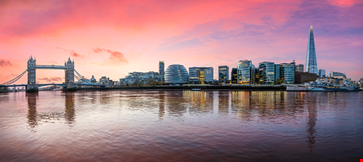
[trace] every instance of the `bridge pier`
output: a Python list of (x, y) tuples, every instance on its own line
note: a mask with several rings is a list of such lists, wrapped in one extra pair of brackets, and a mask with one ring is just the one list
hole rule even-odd
[(37, 84), (27, 84), (26, 88), (26, 92), (38, 92), (39, 91), (38, 86)]
[(71, 83), (69, 84), (67, 84), (65, 90), (68, 91), (76, 91), (77, 89), (77, 84)]

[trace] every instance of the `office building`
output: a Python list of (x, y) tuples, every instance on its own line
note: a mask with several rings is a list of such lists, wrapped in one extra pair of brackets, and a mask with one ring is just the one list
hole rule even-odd
[(161, 77), (160, 73), (152, 71), (148, 71), (150, 72), (130, 72), (125, 78), (121, 78), (120, 81), (120, 85), (132, 85), (136, 86), (141, 85), (148, 84), (151, 82), (157, 82), (162, 81), (162, 77)]
[(165, 81), (164, 74), (165, 76), (164, 65), (164, 61), (159, 61), (159, 72), (161, 79), (161, 81), (165, 82), (163, 81)]
[(341, 79), (346, 78), (346, 75), (344, 73), (338, 72), (329, 72), (328, 75), (328, 77), (332, 78), (336, 78)]
[(282, 83), (289, 84), (294, 84), (295, 80), (295, 64), (294, 62), (292, 63), (281, 63), (280, 66), (280, 78), (282, 79)]
[(275, 77), (275, 84), (279, 81), (280, 77), (280, 64), (276, 64), (274, 65), (275, 67), (274, 71)]
[(174, 65), (169, 65), (165, 72), (165, 83), (170, 84), (181, 84), (188, 83), (188, 81), (189, 75), (188, 77), (188, 72), (184, 66), (179, 64), (172, 64)]
[(259, 80), (259, 84), (274, 84), (275, 80), (275, 66), (274, 62), (263, 62), (259, 64), (259, 72), (258, 70), (259, 76), (258, 74)]
[(295, 71), (298, 72), (304, 72), (304, 65), (302, 64), (298, 64), (297, 66), (296, 64)]
[(224, 83), (228, 82), (229, 78), (229, 67), (227, 66), (220, 66), (218, 67), (219, 73), (218, 72), (219, 76), (219, 81), (220, 83)]
[(237, 82), (237, 68), (232, 68), (231, 73), (231, 82), (234, 84), (238, 83)]
[(309, 35), (308, 46), (307, 50), (306, 61), (305, 68), (305, 72), (314, 73), (318, 75), (319, 75), (317, 65), (316, 53), (315, 46), (313, 30), (313, 26), (312, 25), (310, 26)]
[(189, 70), (189, 82), (195, 83), (197, 84), (212, 83), (213, 81), (213, 67), (190, 67)]
[(237, 83), (240, 84), (254, 84), (255, 76), (255, 67), (252, 63), (252, 61), (248, 60), (242, 60), (238, 62), (237, 67)]
[(326, 77), (326, 73), (324, 69), (319, 69), (319, 77), (321, 78), (325, 78)]
[(315, 81), (318, 77), (319, 79), (318, 75), (314, 74), (316, 73), (301, 72), (295, 71), (295, 83), (299, 84), (308, 82), (313, 81)]

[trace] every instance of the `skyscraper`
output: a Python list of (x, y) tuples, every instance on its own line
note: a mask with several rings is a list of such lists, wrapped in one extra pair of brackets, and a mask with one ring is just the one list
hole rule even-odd
[(237, 64), (237, 83), (240, 84), (254, 84), (255, 78), (255, 66), (253, 65), (251, 60), (240, 60)]
[(309, 32), (308, 48), (307, 49), (306, 61), (305, 68), (305, 72), (314, 73), (318, 75), (319, 74), (317, 66), (316, 54), (314, 38), (313, 31), (313, 27), (311, 24)]

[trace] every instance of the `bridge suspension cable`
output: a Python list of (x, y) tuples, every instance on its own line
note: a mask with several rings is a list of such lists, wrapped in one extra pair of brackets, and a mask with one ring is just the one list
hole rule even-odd
[(26, 70), (22, 73), (16, 77), (9, 81), (2, 84), (3, 85), (7, 85), (12, 84), (17, 81), (26, 73), (28, 69)]
[(77, 78), (75, 79), (80, 80), (85, 78), (81, 75), (75, 70), (73, 71), (75, 71), (77, 75), (74, 76)]

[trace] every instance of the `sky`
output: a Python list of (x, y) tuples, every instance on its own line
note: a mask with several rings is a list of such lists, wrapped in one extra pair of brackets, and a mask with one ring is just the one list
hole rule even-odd
[[(0, 0), (0, 84), (14, 78), (26, 70), (29, 57), (35, 57), (38, 65), (62, 65), (69, 58), (74, 59), (76, 71), (87, 78), (106, 76), (115, 81), (126, 76), (129, 72), (138, 71), (158, 71), (158, 64), (160, 60), (165, 61), (165, 68), (172, 64), (182, 64), (187, 68), (195, 66), (206, 66), (214, 68), (214, 78), (218, 79), (218, 66), (226, 65), (235, 69), (239, 60), (250, 59), (255, 66), (264, 61), (271, 61), (277, 63), (289, 63), (295, 60), (296, 64), (305, 64), (309, 31), (310, 25), (313, 25), (317, 58), (318, 69), (324, 69), (328, 72), (332, 71), (343, 72), (351, 79), (357, 81), (363, 77), (363, 0), (314, 0), (310, 1), (300, 0), (242, 0), (187, 0), (181, 1), (175, 0), (146, 0), (142, 1), (128, 0), (123, 1), (109, 0), (61, 0), (57, 1), (39, 0)], [(59, 83), (64, 82), (64, 70), (37, 70), (37, 83)], [(23, 76), (16, 84), (25, 84), (28, 79)]]

